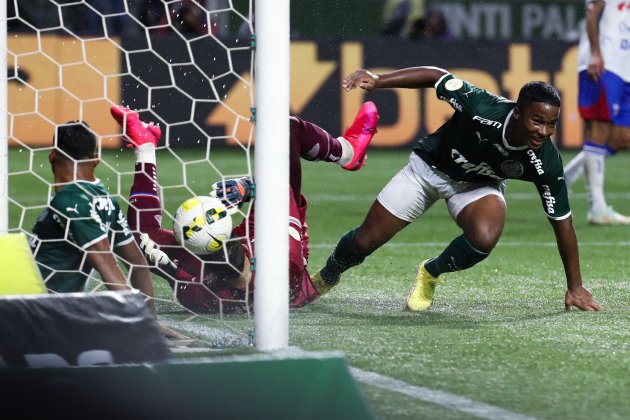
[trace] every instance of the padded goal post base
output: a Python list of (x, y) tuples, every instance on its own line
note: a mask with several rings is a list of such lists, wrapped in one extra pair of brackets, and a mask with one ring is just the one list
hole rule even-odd
[(369, 419), (373, 417), (351, 375), (344, 358), (336, 353), (303, 353), (289, 356), (269, 354), (228, 357), (157, 364), (59, 368), (17, 369), (0, 370), (0, 404), (4, 418), (125, 419), (275, 419)]

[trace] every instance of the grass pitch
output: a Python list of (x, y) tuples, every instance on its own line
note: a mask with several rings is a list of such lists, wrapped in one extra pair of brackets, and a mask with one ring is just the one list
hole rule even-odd
[[(630, 227), (594, 227), (586, 225), (586, 202), (583, 180), (575, 184), (570, 198), (580, 245), (583, 280), (606, 310), (599, 313), (565, 312), (563, 302), (566, 282), (552, 231), (533, 185), (510, 180), (507, 193), (508, 217), (502, 240), (488, 259), (472, 269), (447, 275), (437, 288), (434, 306), (426, 313), (408, 313), (403, 306), (418, 263), (440, 252), (460, 232), (440, 202), (362, 264), (345, 273), (339, 286), (310, 306), (290, 312), (290, 344), (306, 350), (343, 350), (351, 366), (403, 381), (410, 387), (421, 387), (497, 407), (510, 413), (506, 418), (524, 416), (539, 418), (620, 419), (630, 416), (630, 265), (626, 257), (630, 249)], [(319, 269), (342, 234), (359, 225), (380, 189), (407, 162), (409, 151), (372, 150), (366, 167), (357, 173), (347, 172), (332, 164), (303, 162), (304, 193), (309, 201), (308, 219), (311, 239), (310, 271)], [(158, 155), (160, 183), (165, 186), (165, 209), (171, 213), (191, 193), (205, 194), (220, 172), (230, 176), (248, 172), (242, 155), (228, 149), (213, 153), (212, 162), (223, 166), (212, 168), (196, 161), (200, 152), (181, 152), (182, 161), (165, 152)], [(20, 204), (11, 204), (11, 227), (32, 225), (48, 188), (42, 180), (51, 178), (44, 153), (28, 162), (17, 148), (10, 151), (10, 167), (13, 173), (30, 164), (36, 175), (24, 174), (10, 178), (10, 196)], [(376, 416), (383, 419), (472, 418), (470, 414), (443, 404), (430, 403), (366, 383), (361, 386)], [(111, 191), (126, 198), (134, 169), (131, 151), (107, 152), (97, 175), (107, 183)], [(629, 194), (626, 171), (630, 164), (630, 155), (622, 153), (607, 161), (606, 193), (610, 204), (624, 214), (630, 213)], [(164, 280), (157, 280), (159, 292), (168, 295)], [(182, 187), (184, 172), (190, 181), (189, 188)], [(564, 152), (565, 164), (575, 153)], [(23, 206), (33, 206), (29, 211), (19, 211)], [(164, 313), (175, 310), (162, 305)]]

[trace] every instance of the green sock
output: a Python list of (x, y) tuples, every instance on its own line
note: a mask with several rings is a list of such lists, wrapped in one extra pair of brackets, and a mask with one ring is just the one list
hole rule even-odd
[(358, 228), (357, 228), (346, 233), (338, 242), (333, 252), (328, 259), (325, 265), (320, 272), (321, 277), (326, 283), (333, 284), (337, 283), (341, 274), (350, 268), (360, 264), (363, 262), (366, 256), (360, 254), (355, 250), (354, 241), (355, 235)]
[(476, 249), (470, 244), (465, 235), (461, 235), (453, 240), (440, 255), (426, 263), (425, 268), (432, 276), (437, 277), (443, 273), (458, 271), (466, 269), (471, 267), (485, 259), (489, 254)]

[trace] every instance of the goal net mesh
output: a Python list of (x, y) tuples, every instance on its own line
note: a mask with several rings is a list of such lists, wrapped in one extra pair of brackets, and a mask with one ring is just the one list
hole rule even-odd
[[(195, 195), (207, 195), (213, 182), (251, 174), (253, 162), (250, 152), (253, 134), (252, 123), (254, 44), (251, 0), (146, 1), (134, 0), (118, 1), (8, 0), (8, 48), (9, 161), (9, 231), (29, 234), (39, 215), (46, 207), (54, 193), (48, 155), (51, 150), (56, 126), (74, 120), (85, 120), (97, 135), (100, 161), (95, 174), (117, 199), (124, 211), (129, 205), (129, 193), (134, 177), (134, 153), (121, 138), (122, 130), (110, 115), (110, 107), (123, 104), (138, 112), (142, 120), (158, 123), (163, 133), (157, 151), (159, 194), (163, 208), (162, 228), (171, 229), (176, 208), (186, 199)], [(253, 317), (246, 302), (242, 302), (244, 311), (237, 314), (227, 313), (222, 306), (213, 314), (194, 313), (181, 305), (172, 287), (162, 278), (154, 276), (155, 297), (159, 321), (191, 338), (189, 347), (219, 348), (252, 345)], [(97, 273), (91, 273), (86, 292), (105, 290)], [(247, 206), (234, 216), (235, 226), (246, 216)], [(212, 287), (203, 286), (212, 295)]]

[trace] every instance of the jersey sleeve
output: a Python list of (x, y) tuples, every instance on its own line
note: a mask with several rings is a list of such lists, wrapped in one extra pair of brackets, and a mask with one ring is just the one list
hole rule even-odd
[(477, 114), (477, 109), (486, 104), (495, 103), (498, 101), (498, 97), (463, 80), (449, 73), (441, 78), (435, 85), (437, 98), (446, 102), (456, 111), (461, 112), (467, 115), (473, 116)]
[(571, 215), (571, 207), (569, 204), (569, 195), (566, 181), (564, 179), (564, 170), (559, 149), (548, 140), (541, 150), (539, 156), (542, 163), (543, 174), (534, 183), (537, 189), (545, 212), (550, 219), (559, 220), (565, 219)]
[(55, 213), (54, 217), (66, 230), (67, 239), (84, 249), (107, 237), (107, 228), (98, 218), (92, 208), (91, 203), (91, 199), (87, 194), (59, 192), (53, 199), (50, 204)]
[(564, 173), (561, 171), (553, 171), (547, 176), (541, 179), (541, 181), (536, 183), (536, 187), (542, 203), (545, 212), (550, 219), (559, 220), (565, 219), (571, 215), (571, 208), (569, 204), (569, 197), (567, 185), (564, 179)]

